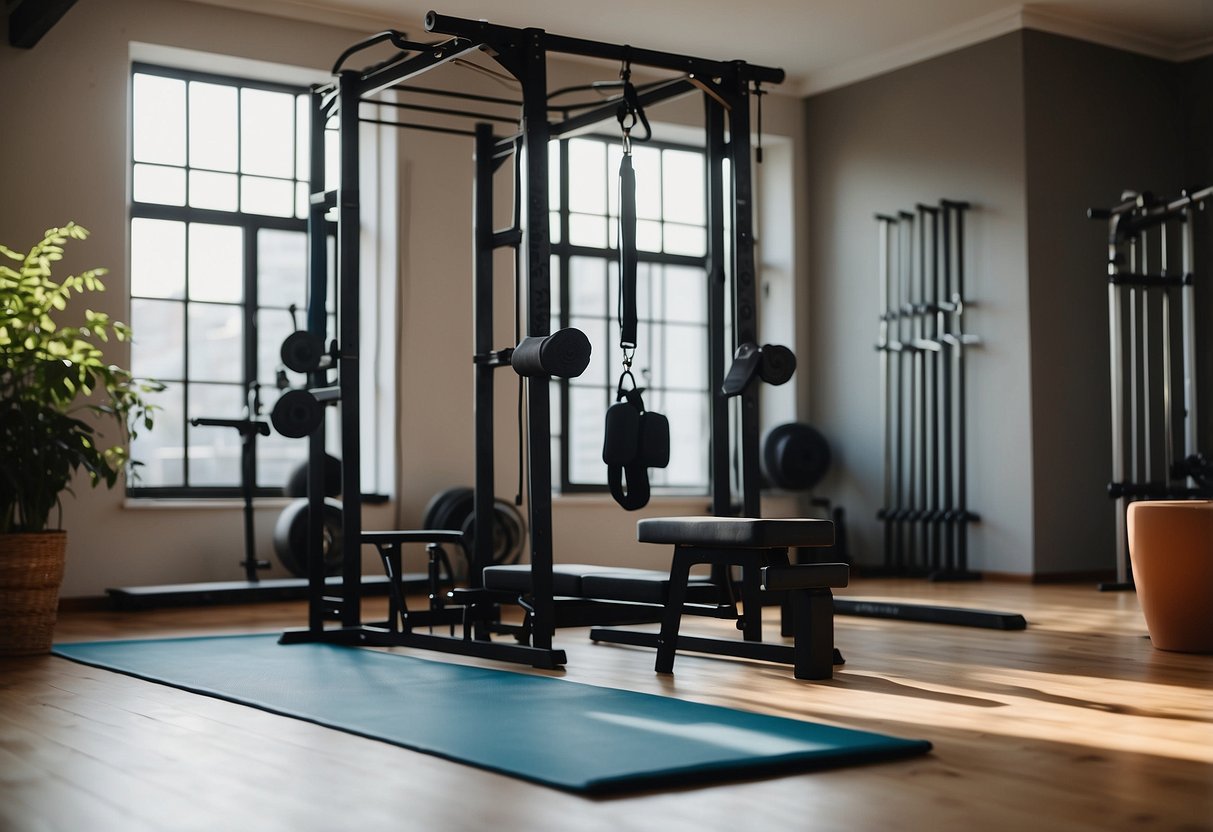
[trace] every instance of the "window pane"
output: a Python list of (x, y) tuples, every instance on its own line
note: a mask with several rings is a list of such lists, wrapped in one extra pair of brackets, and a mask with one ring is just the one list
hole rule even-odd
[(295, 169), (294, 141), (295, 137), (294, 117), (295, 109), (294, 95), (283, 93), (245, 88), (241, 91), (241, 170), (246, 173), (277, 177), (291, 178)]
[(131, 323), (133, 334), (131, 349), (131, 371), (136, 377), (162, 380), (181, 379), (184, 374), (184, 361), (181, 346), (184, 342), (184, 304), (177, 301), (146, 300), (135, 298), (131, 302)]
[(665, 223), (664, 228), (664, 249), (667, 253), (694, 256), (704, 256), (706, 252), (706, 230), (702, 227)]
[(570, 433), (577, 438), (570, 449), (569, 474), (571, 481), (579, 483), (606, 484), (606, 467), (601, 457), (603, 438), (605, 412), (608, 405), (608, 391), (600, 387), (569, 387)]
[(550, 256), (550, 271), (551, 293), (550, 308), (553, 322), (558, 321), (562, 310), (561, 277), (561, 263), (560, 258), (556, 255)]
[(184, 398), (182, 385), (166, 385), (165, 391), (146, 395), (147, 400), (161, 409), (155, 415), (155, 425), (152, 431), (140, 431), (131, 444), (130, 452), (133, 459), (142, 464), (136, 466), (137, 480), (131, 484), (140, 487), (158, 487), (182, 485), (184, 481)]
[(259, 301), (262, 306), (288, 307), (293, 303), (300, 311), (300, 327), (305, 323), (303, 314), (306, 310), (307, 268), (307, 238), (305, 233), (268, 229), (260, 229), (257, 236), (257, 257)]
[(633, 163), (636, 181), (636, 202), (637, 216), (641, 219), (661, 219), (661, 167), (660, 160), (661, 152), (657, 149), (639, 146), (633, 148)]
[(243, 374), (242, 325), (241, 308), (236, 306), (205, 304), (190, 304), (189, 311), (190, 343), (187, 369), (191, 379), (211, 381), (241, 382)]
[(678, 325), (671, 324), (663, 327), (662, 346), (664, 357), (660, 382), (667, 387), (703, 389), (707, 386), (706, 348), (706, 329), (698, 326)]
[[(603, 358), (609, 354), (607, 347), (607, 322), (600, 318), (593, 318), (571, 317), (570, 326), (580, 330), (586, 335), (591, 344), (591, 363), (587, 371), (580, 376), (569, 381), (571, 385), (602, 384), (602, 377), (596, 369)], [(615, 365), (616, 369), (621, 369), (621, 365)]]
[(192, 223), (189, 229), (189, 296), (191, 300), (198, 300), (237, 303), (243, 299), (243, 231), (238, 227)]
[(552, 142), (549, 146), (548, 166), (549, 170), (549, 208), (553, 211), (557, 211), (561, 208), (560, 193), (560, 160), (561, 146), (559, 142)]
[(136, 161), (176, 165), (185, 165), (186, 133), (185, 83), (180, 80), (138, 73), (133, 78), (133, 135), (132, 140), (133, 156)]
[(607, 222), (604, 217), (581, 214), (570, 214), (569, 219), (569, 242), (573, 245), (596, 247), (607, 247)]
[(140, 218), (133, 218), (131, 224), (131, 293), (135, 296), (184, 299), (185, 295), (185, 224), (181, 222)]
[(132, 197), (137, 202), (177, 205), (185, 205), (186, 183), (185, 171), (179, 168), (138, 164), (134, 166), (132, 181)]
[(569, 263), (570, 314), (580, 314), (605, 315), (608, 308), (606, 271), (607, 273), (607, 261), (601, 258), (585, 257), (571, 257)]
[(702, 154), (687, 151), (665, 150), (662, 157), (663, 179), (663, 216), (665, 220), (682, 223), (703, 225), (705, 221), (705, 198), (704, 191), (705, 169)]
[[(229, 428), (206, 426), (191, 426), (189, 449), (189, 484), (193, 486), (212, 486), (239, 485), (241, 481), (241, 439), (238, 432)], [(189, 387), (189, 418), (240, 418), (244, 412), (246, 399), (241, 385), (192, 384)]]
[[(257, 332), (258, 346), (257, 354), (258, 364), (257, 380), (263, 385), (274, 386), (276, 379), (276, 373), (281, 364), (281, 347), (284, 340), (295, 330), (289, 315), (286, 311), (276, 309), (270, 310), (262, 309), (258, 314)], [(302, 382), (302, 376), (291, 373), (287, 376), (296, 384)], [(301, 326), (304, 318), (299, 315), (299, 319)]]
[(191, 207), (224, 211), (235, 211), (238, 206), (237, 176), (233, 174), (218, 173), (191, 170), (189, 174), (190, 191), (189, 200)]
[(674, 321), (706, 324), (707, 316), (707, 272), (692, 268), (671, 266), (664, 268), (664, 293), (665, 297), (664, 316), (667, 320)]
[(280, 487), (285, 485), (292, 472), (301, 464), (306, 462), (308, 453), (308, 442), (288, 438), (273, 432), (267, 437), (259, 437), (257, 441), (257, 485), (264, 487)]
[(296, 161), (295, 178), (305, 181), (310, 180), (310, 107), (308, 95), (298, 95), (296, 99)]
[(667, 392), (660, 407), (671, 423), (671, 454), (669, 467), (665, 469), (651, 469), (655, 480), (660, 479), (661, 484), (692, 486), (705, 484), (708, 480), (706, 448), (708, 443), (708, 431), (707, 396), (701, 392)]
[(653, 221), (638, 220), (636, 231), (636, 248), (641, 251), (660, 252), (662, 248), (662, 223)]
[(293, 181), (245, 176), (241, 178), (241, 211), (248, 213), (285, 217), (293, 217), (295, 210), (295, 201), (294, 186)]
[(191, 81), (189, 88), (189, 166), (232, 172), (237, 171), (237, 90), (232, 86)]
[(605, 214), (607, 206), (607, 194), (605, 178), (605, 159), (606, 151), (603, 143), (595, 140), (575, 139), (568, 142), (569, 162), (569, 211), (596, 214)]

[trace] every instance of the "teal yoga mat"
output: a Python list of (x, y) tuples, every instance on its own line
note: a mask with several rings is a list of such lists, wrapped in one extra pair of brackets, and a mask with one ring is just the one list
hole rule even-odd
[(908, 756), (930, 750), (929, 742), (746, 712), (733, 709), (507, 671), (466, 666), (359, 648), (313, 643), (279, 646), (274, 635), (258, 635), (58, 644), (53, 653), (78, 662), (250, 706), (561, 789), (587, 793), (621, 792), (748, 778)]

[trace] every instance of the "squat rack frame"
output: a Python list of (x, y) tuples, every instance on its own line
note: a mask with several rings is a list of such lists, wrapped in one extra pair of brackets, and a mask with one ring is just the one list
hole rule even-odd
[[(619, 99), (573, 109), (549, 104), (547, 55), (571, 55), (682, 73), (682, 77), (645, 86), (637, 95), (643, 107), (699, 90), (704, 96), (706, 163), (711, 505), (715, 517), (735, 514), (730, 481), (730, 412), (721, 385), (726, 370), (726, 310), (733, 307), (733, 344), (757, 343), (757, 296), (753, 230), (750, 109), (751, 86), (782, 83), (784, 70), (734, 61), (716, 61), (447, 16), (430, 11), (424, 20), (427, 32), (448, 37), (438, 43), (413, 43), (397, 32), (384, 32), (345, 51), (334, 68), (335, 82), (312, 90), (311, 182), (324, 182), (324, 128), (329, 118), (337, 118), (340, 183), (335, 190), (312, 194), (309, 215), (309, 333), (325, 338), (328, 212), (335, 209), (337, 337), (330, 366), (309, 374), (308, 386), (340, 403), (344, 558), (338, 585), (327, 584), (323, 569), (322, 542), (324, 423), (309, 435), (309, 616), (307, 629), (283, 633), (282, 643), (315, 641), (416, 647), (551, 668), (565, 664), (565, 652), (552, 646), (557, 614), (553, 598), (549, 376), (536, 377), (525, 385), (527, 502), (532, 586), (529, 643), (494, 642), (465, 607), (463, 638), (415, 632), (402, 609), (403, 627), (364, 624), (361, 613), (361, 547), (393, 537), (397, 558), (400, 542), (449, 542), (450, 531), (362, 532), (359, 409), (359, 126), (359, 105), (370, 97), (475, 52), (485, 52), (521, 85), (521, 115), (516, 133), (499, 138), (486, 120), (475, 125), (473, 225), (475, 460), (474, 528), (490, 529), (493, 509), (493, 370), (509, 365), (513, 348), (492, 349), (492, 252), (503, 247), (514, 248), (519, 280), (525, 275), (526, 337), (551, 335), (551, 302), (548, 141), (615, 116)], [(741, 395), (737, 434), (742, 515), (760, 517), (758, 385), (750, 385)], [(512, 155), (516, 171), (514, 227), (497, 231), (492, 226), (493, 172)], [(340, 68), (350, 54), (384, 41), (398, 49), (394, 57), (361, 71)], [(471, 591), (478, 589), (481, 570), (492, 562), (491, 534), (475, 535), (471, 557)], [(727, 276), (732, 276), (732, 304), (726, 297)], [(726, 189), (724, 162), (729, 161), (729, 183)]]

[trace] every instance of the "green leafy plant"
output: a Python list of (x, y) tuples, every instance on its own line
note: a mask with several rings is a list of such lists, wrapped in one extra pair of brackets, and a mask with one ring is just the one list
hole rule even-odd
[[(105, 361), (103, 344), (130, 340), (130, 328), (104, 313), (85, 309), (80, 325), (59, 325), (55, 319), (77, 297), (104, 291), (104, 269), (92, 269), (56, 280), (51, 269), (62, 258), (67, 241), (87, 239), (88, 232), (80, 225), (72, 224), (50, 229), (26, 254), (0, 245), (0, 533), (45, 531), (49, 526), (52, 511), (58, 509), (57, 528), (62, 522), (61, 494), (70, 493), (73, 474), (80, 469), (87, 471), (92, 485), (115, 486), (124, 470), (133, 470), (126, 446), (139, 429), (152, 429), (155, 408), (146, 398), (163, 387), (155, 382), (137, 380), (127, 371)], [(94, 424), (112, 424), (119, 430), (119, 440), (107, 446)], [(89, 422), (79, 417), (93, 414)]]

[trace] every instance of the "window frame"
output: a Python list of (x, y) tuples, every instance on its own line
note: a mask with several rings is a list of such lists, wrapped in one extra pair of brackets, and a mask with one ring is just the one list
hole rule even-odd
[[(610, 262), (617, 262), (619, 254), (617, 239), (608, 238), (606, 246), (601, 248), (570, 243), (570, 183), (569, 142), (577, 139), (599, 141), (607, 147), (608, 160), (610, 146), (619, 142), (618, 136), (591, 133), (558, 139), (551, 144), (559, 146), (557, 171), (560, 207), (550, 213), (558, 222), (558, 232), (552, 234), (551, 252), (554, 268), (558, 269), (559, 303), (558, 318), (561, 329), (570, 326), (570, 260), (575, 257), (601, 259), (607, 263), (607, 285), (610, 286)], [(559, 396), (559, 494), (601, 494), (610, 491), (606, 483), (573, 482), (570, 477), (571, 448), (575, 440), (571, 435), (570, 388), (574, 386), (569, 379), (552, 379)], [(692, 268), (702, 272), (706, 288), (709, 280), (709, 255), (706, 244), (703, 256), (637, 250), (638, 264)], [(708, 452), (704, 449), (704, 481), (694, 484), (651, 485), (654, 496), (702, 496), (710, 493), (711, 479)], [(706, 177), (706, 150), (695, 144), (652, 139), (639, 146), (661, 151), (670, 150), (694, 153), (702, 158)], [(606, 381), (603, 391), (603, 414), (615, 400), (615, 389), (622, 367), (605, 360), (601, 365)], [(710, 391), (710, 379), (705, 378), (703, 387), (683, 387), (664, 384), (647, 388), (676, 392), (701, 391), (706, 398)], [(646, 324), (669, 325), (669, 321), (663, 318), (641, 318), (638, 323), (642, 333)], [(607, 307), (602, 313), (608, 335), (611, 331), (611, 299), (607, 291)], [(607, 212), (602, 215), (610, 227), (610, 221), (619, 217), (610, 213), (609, 198)], [(710, 335), (705, 302), (703, 330)], [(707, 227), (707, 208), (705, 204), (705, 232)], [(668, 223), (663, 212), (661, 223)], [(608, 188), (612, 185), (608, 170)]]
[[(126, 220), (128, 231), (137, 218), (181, 223), (186, 229), (193, 223), (239, 228), (243, 236), (241, 321), (242, 381), (228, 385), (247, 391), (262, 373), (258, 373), (258, 316), (263, 310), (280, 311), (276, 306), (262, 306), (258, 288), (258, 263), (259, 231), (269, 230), (307, 233), (307, 220), (294, 209), (290, 217), (249, 213), (239, 210), (227, 211), (189, 206), (189, 170), (208, 170), (189, 165), (189, 114), (187, 102), (186, 117), (185, 204), (173, 205), (136, 201), (134, 192), (135, 150), (135, 107), (129, 107), (127, 167), (129, 201)], [(213, 302), (189, 298), (188, 290), (182, 299), (147, 298), (179, 302), (183, 308), (182, 377), (169, 382), (181, 386), (182, 411), (178, 414), (160, 413), (156, 419), (179, 418), (182, 438), (182, 485), (141, 485), (138, 481), (126, 483), (126, 497), (136, 499), (228, 499), (241, 497), (244, 491), (239, 480), (232, 485), (190, 485), (190, 448), (202, 446), (206, 439), (195, 439), (190, 420), (190, 355), (189, 306)], [(309, 93), (307, 86), (168, 66), (152, 62), (132, 60), (128, 76), (133, 87), (135, 75), (144, 74), (171, 79), (288, 94), (296, 99)], [(299, 178), (299, 125), (295, 125), (291, 182), (307, 182)], [(253, 495), (257, 497), (282, 496), (282, 486), (254, 483)], [(128, 291), (128, 321), (133, 301), (144, 298)], [(238, 159), (234, 176), (244, 176), (242, 160)], [(251, 437), (255, 456), (259, 437)], [(240, 129), (240, 110), (238, 106), (236, 130)]]

